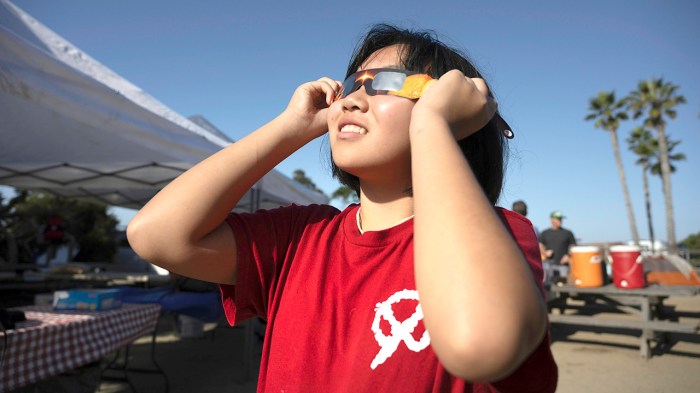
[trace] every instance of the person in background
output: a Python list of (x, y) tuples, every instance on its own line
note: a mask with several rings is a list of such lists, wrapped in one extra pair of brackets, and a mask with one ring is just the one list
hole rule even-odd
[(568, 275), (570, 258), (569, 249), (572, 245), (576, 245), (576, 241), (573, 232), (562, 227), (562, 220), (565, 218), (561, 211), (553, 211), (550, 215), (550, 219), (551, 227), (541, 232), (539, 236), (540, 248), (543, 252), (544, 261), (543, 265), (546, 277), (549, 277), (549, 281), (565, 279)]
[[(522, 200), (516, 200), (512, 205), (511, 210), (525, 217), (527, 217), (528, 212), (527, 208), (527, 204)], [(545, 250), (542, 244), (538, 242), (539, 246), (540, 253), (540, 257), (542, 261), (546, 261), (547, 259), (545, 255)], [(533, 224), (533, 228), (535, 236), (539, 237), (539, 231), (537, 227)], [(545, 268), (543, 278), (543, 282), (547, 283), (547, 271)], [(543, 264), (543, 269), (545, 267)]]
[[(528, 214), (527, 205), (523, 200), (516, 200), (512, 205), (512, 206), (511, 210), (525, 217), (527, 217)], [(533, 224), (533, 228), (536, 236), (539, 236), (539, 231), (537, 227)]]

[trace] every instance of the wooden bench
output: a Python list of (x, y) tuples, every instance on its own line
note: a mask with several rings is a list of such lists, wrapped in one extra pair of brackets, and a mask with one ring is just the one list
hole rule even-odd
[(566, 315), (550, 314), (549, 319), (551, 323), (556, 323), (585, 326), (626, 329), (637, 330), (649, 330), (657, 332), (680, 333), (696, 334), (700, 329), (700, 322), (688, 323), (684, 323), (662, 320), (652, 320), (648, 321), (615, 319), (591, 318), (590, 316), (574, 315)]
[[(697, 334), (700, 330), (700, 321), (694, 319), (689, 322), (679, 322), (676, 310), (664, 304), (664, 300), (672, 296), (697, 296), (700, 292), (700, 287), (686, 286), (667, 286), (651, 285), (638, 289), (619, 289), (610, 284), (602, 287), (584, 288), (568, 285), (550, 286), (551, 296), (547, 297), (550, 323), (571, 325), (641, 331), (640, 342), (640, 351), (643, 358), (650, 357), (650, 340), (664, 341), (667, 333)], [(617, 314), (609, 317), (600, 315), (605, 309)], [(575, 314), (566, 313), (567, 310), (579, 312)], [(560, 313), (553, 313), (556, 308)]]
[[(640, 353), (642, 358), (647, 359), (650, 357), (650, 340), (658, 340), (657, 333), (678, 333), (695, 334), (700, 331), (700, 322), (683, 323), (665, 320), (645, 320), (613, 319), (595, 318), (591, 316), (583, 315), (573, 315), (549, 314), (550, 323), (609, 328), (637, 330), (641, 330), (640, 343)], [(666, 341), (665, 336), (659, 341)]]

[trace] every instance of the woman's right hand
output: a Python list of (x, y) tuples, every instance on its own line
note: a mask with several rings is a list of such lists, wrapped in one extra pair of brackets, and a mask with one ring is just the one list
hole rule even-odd
[(342, 82), (326, 77), (322, 77), (316, 81), (305, 83), (299, 86), (295, 91), (287, 107), (284, 112), (287, 121), (292, 122), (293, 129), (302, 130), (309, 134), (309, 140), (313, 139), (324, 134), (328, 130), (327, 121), (328, 109), (333, 102), (337, 91), (341, 88)]

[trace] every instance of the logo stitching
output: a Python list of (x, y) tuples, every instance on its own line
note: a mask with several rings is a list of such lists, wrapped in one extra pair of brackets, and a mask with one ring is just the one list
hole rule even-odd
[[(400, 322), (395, 318), (392, 305), (404, 300), (419, 300), (417, 291), (404, 289), (393, 294), (384, 302), (377, 303), (375, 310), (375, 317), (371, 328), (374, 334), (375, 339), (381, 348), (370, 365), (371, 369), (376, 369), (377, 366), (384, 363), (397, 349), (400, 342), (403, 341), (409, 349), (415, 352), (419, 352), (426, 348), (430, 343), (430, 339), (427, 329), (417, 342), (412, 334), (418, 324), (423, 318), (423, 313), (420, 303), (417, 304), (415, 311), (411, 316), (402, 322)], [(385, 335), (380, 328), (380, 323), (382, 318), (389, 322), (391, 329), (390, 335)]]

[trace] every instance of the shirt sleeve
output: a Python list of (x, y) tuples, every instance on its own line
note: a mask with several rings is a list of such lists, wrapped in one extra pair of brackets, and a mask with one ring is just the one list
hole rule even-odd
[(523, 216), (500, 208), (498, 212), (507, 229), (516, 242), (527, 262), (532, 272), (535, 281), (544, 299), (546, 298), (543, 283), (544, 273), (540, 256), (539, 243), (531, 222)]
[[(491, 384), (498, 392), (554, 392), (557, 386), (558, 374), (558, 369), (550, 349), (550, 337), (548, 324), (547, 331), (539, 345), (523, 364), (510, 375), (502, 380)], [(513, 237), (516, 241), (533, 273), (533, 278), (545, 300), (546, 296), (543, 284), (543, 271), (539, 251), (539, 246), (530, 222), (527, 218), (501, 209), (499, 214)]]
[(223, 306), (228, 322), (232, 325), (255, 316), (267, 319), (269, 300), (273, 297), (279, 283), (279, 277), (285, 270), (304, 231), (311, 221), (317, 222), (338, 209), (323, 205), (304, 206), (291, 205), (269, 210), (261, 210), (254, 213), (231, 213), (226, 220), (236, 238), (237, 258), (237, 276), (235, 285), (220, 285)]

